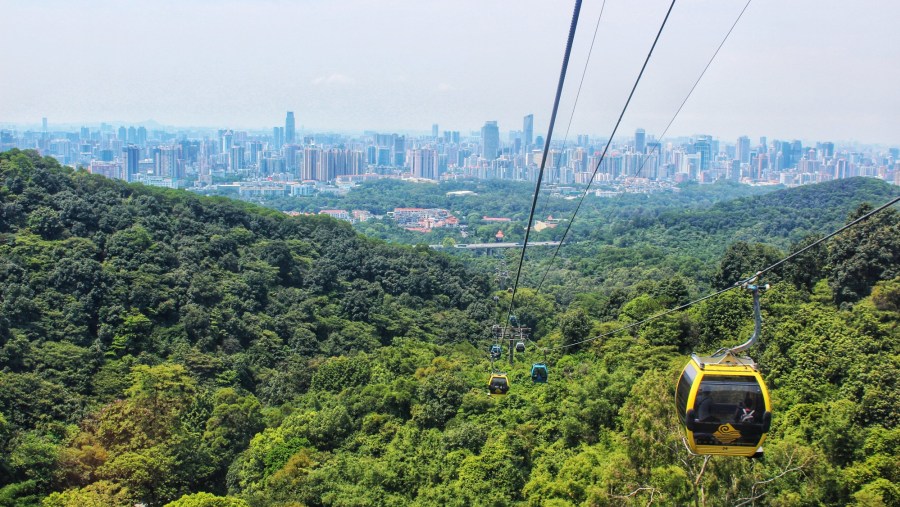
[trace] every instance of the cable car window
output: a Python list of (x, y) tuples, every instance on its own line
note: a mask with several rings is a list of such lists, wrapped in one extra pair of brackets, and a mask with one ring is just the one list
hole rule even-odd
[(680, 419), (684, 422), (687, 403), (691, 387), (696, 376), (696, 370), (692, 365), (688, 364), (684, 370), (677, 387), (676, 394), (676, 406)]
[(765, 409), (761, 389), (755, 378), (751, 376), (723, 376), (717, 375), (703, 378), (700, 385), (694, 408), (698, 422), (726, 422), (746, 424), (755, 423), (759, 425), (762, 421), (762, 415)]

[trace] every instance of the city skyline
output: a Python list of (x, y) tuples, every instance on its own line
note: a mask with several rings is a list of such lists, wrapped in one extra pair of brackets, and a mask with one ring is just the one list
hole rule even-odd
[[(0, 125), (38, 125), (42, 116), (54, 124), (138, 124), (150, 119), (166, 127), (215, 127), (263, 130), (284, 125), (284, 110), (297, 113), (297, 130), (427, 132), (435, 122), (450, 130), (471, 131), (494, 119), (502, 132), (521, 129), (523, 114), (535, 114), (535, 134), (544, 136), (572, 5), (534, 1), (460, 2), (451, 7), (422, 2), (351, 2), (339, 7), (322, 2), (263, 1), (127, 3), (0, 0), (2, 11), (17, 14), (0, 21), (0, 43), (17, 49), (0, 55), (0, 65), (9, 70), (0, 79)], [(754, 1), (667, 135), (675, 137), (710, 131), (731, 139), (743, 134), (897, 144), (900, 128), (893, 120), (900, 111), (900, 100), (891, 85), (900, 77), (900, 36), (893, 28), (900, 6), (878, 2), (835, 3)], [(642, 127), (659, 136), (745, 2), (693, 1), (678, 2), (622, 127), (622, 133)], [(625, 3), (609, 1), (606, 6), (570, 133), (608, 136), (668, 2)], [(600, 5), (590, 1), (584, 6), (558, 125), (567, 124)], [(58, 40), (69, 40), (83, 58), (69, 56)], [(560, 125), (554, 138), (566, 135)], [(38, 36), (51, 29), (54, 37)]]
[[(48, 119), (42, 118), (41, 129), (22, 132), (0, 129), (0, 149), (36, 149), (66, 165), (82, 167), (95, 174), (158, 186), (203, 189), (215, 188), (214, 180), (281, 182), (265, 191), (281, 192), (288, 188), (302, 196), (312, 191), (307, 182), (328, 183), (387, 177), (433, 181), (464, 178), (534, 181), (546, 164), (547, 183), (571, 184), (602, 183), (653, 188), (686, 181), (714, 182), (723, 179), (754, 184), (805, 184), (864, 175), (900, 184), (900, 148), (861, 147), (823, 139), (810, 144), (798, 139), (739, 136), (734, 142), (707, 134), (661, 141), (641, 127), (630, 136), (614, 140), (605, 158), (602, 154), (607, 140), (586, 135), (575, 135), (570, 142), (555, 140), (546, 153), (541, 135), (530, 142), (532, 114), (523, 116), (522, 131), (512, 131), (502, 139), (496, 121), (487, 120), (480, 131), (465, 135), (433, 124), (430, 135), (415, 136), (371, 131), (351, 136), (329, 132), (302, 133), (292, 143), (295, 117), (291, 110), (285, 114), (285, 126), (257, 132), (225, 128), (204, 132), (177, 130), (171, 131), (102, 124), (99, 130), (84, 126), (66, 131), (50, 131)], [(253, 185), (252, 192), (264, 191)]]

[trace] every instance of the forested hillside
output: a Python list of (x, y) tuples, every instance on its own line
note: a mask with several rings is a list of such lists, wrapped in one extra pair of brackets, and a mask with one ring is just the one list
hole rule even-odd
[[(0, 156), (0, 506), (168, 505), (173, 506), (436, 505), (897, 505), (900, 491), (900, 214), (886, 211), (771, 275), (763, 303), (764, 330), (761, 346), (750, 353), (760, 362), (773, 396), (775, 416), (763, 459), (691, 457), (684, 447), (674, 408), (674, 383), (690, 351), (708, 352), (746, 339), (752, 328), (749, 296), (736, 289), (636, 329), (575, 345), (690, 299), (704, 286), (730, 283), (784, 255), (785, 243), (735, 242), (737, 231), (759, 228), (758, 199), (771, 199), (766, 207), (791, 206), (831, 220), (853, 218), (864, 187), (797, 189), (710, 207), (724, 217), (717, 225), (698, 225), (733, 237), (710, 273), (660, 269), (652, 255), (629, 267), (629, 280), (610, 290), (587, 279), (574, 291), (558, 279), (540, 291), (519, 289), (516, 312), (541, 347), (555, 348), (545, 356), (532, 346), (507, 368), (512, 386), (508, 396), (487, 396), (489, 328), (503, 316), (510, 296), (457, 259), (420, 247), (402, 247), (359, 236), (348, 225), (324, 217), (296, 217), (228, 200), (129, 185), (59, 167), (55, 160), (13, 150)], [(602, 258), (571, 255), (565, 260), (572, 273), (598, 271)], [(528, 371), (535, 361), (548, 361), (550, 383), (532, 385)], [(648, 221), (647, 231), (672, 219), (662, 211)], [(776, 235), (800, 242), (788, 223)], [(837, 198), (845, 209), (823, 210)]]

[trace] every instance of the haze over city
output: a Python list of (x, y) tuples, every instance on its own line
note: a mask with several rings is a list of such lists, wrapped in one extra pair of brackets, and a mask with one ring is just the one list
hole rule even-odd
[[(535, 131), (545, 134), (572, 5), (536, 1), (384, 2), (257, 1), (65, 2), (54, 0), (35, 2), (0, 0), (0, 44), (9, 49), (0, 54), (0, 127), (39, 127), (42, 116), (54, 124), (131, 124), (152, 120), (162, 125), (272, 129), (289, 109), (297, 112), (298, 130), (427, 132), (435, 122), (445, 129), (474, 132), (488, 120), (497, 120), (501, 131), (520, 129), (523, 114), (535, 113)], [(671, 129), (670, 135), (712, 134), (732, 139), (742, 135), (814, 140), (850, 140), (894, 144), (900, 135), (900, 102), (894, 86), (900, 79), (900, 36), (894, 28), (900, 4), (874, 1), (842, 2), (756, 0), (750, 6)], [(600, 9), (604, 10), (570, 132), (607, 137), (664, 15), (669, 2), (621, 2), (585, 2), (561, 109), (559, 137), (564, 133)], [(659, 136), (745, 3), (696, 0), (678, 2), (622, 126), (622, 133), (632, 133), (640, 126)]]

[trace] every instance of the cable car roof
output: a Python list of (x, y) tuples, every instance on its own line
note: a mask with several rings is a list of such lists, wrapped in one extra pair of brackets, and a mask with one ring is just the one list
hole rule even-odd
[(759, 371), (755, 361), (749, 357), (736, 355), (729, 350), (722, 355), (704, 356), (699, 356), (693, 353), (691, 356), (692, 361), (696, 363), (700, 370), (707, 372), (736, 372), (741, 370), (751, 372)]

